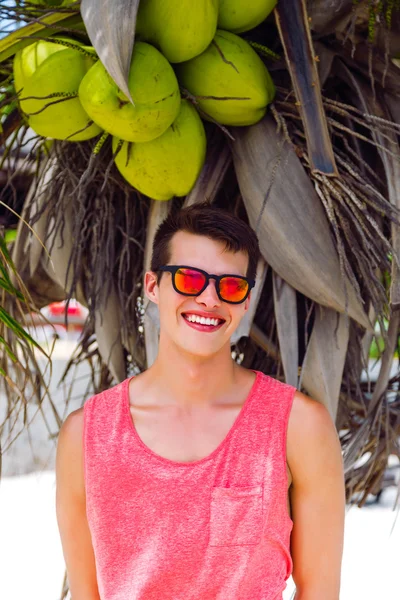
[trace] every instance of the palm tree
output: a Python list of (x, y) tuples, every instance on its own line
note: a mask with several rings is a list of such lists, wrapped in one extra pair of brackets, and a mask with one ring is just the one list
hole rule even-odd
[[(121, 177), (114, 165), (110, 139), (104, 134), (85, 142), (50, 141), (31, 133), (18, 105), (12, 66), (13, 54), (36, 40), (63, 33), (93, 48), (120, 89), (129, 96), (127, 78), (135, 36), (135, 24), (139, 0), (86, 0), (60, 3), (10, 1), (0, 8), (0, 22), (23, 26), (0, 39), (0, 60), (3, 155), (1, 166), (9, 175), (28, 168), (35, 173), (21, 213), (36, 234), (20, 222), (12, 253), (17, 270), (38, 309), (55, 300), (76, 298), (90, 309), (78, 352), (71, 362), (98, 359), (102, 372), (94, 381), (96, 392), (151, 364), (157, 351), (158, 318), (153, 306), (146, 305), (142, 293), (142, 276), (149, 264), (151, 244), (158, 224), (168, 212), (205, 199), (248, 220), (259, 235), (262, 254), (251, 308), (232, 342), (234, 355), (244, 366), (262, 370), (301, 388), (328, 407), (340, 433), (344, 452), (348, 499), (359, 491), (359, 505), (382, 488), (389, 454), (399, 454), (398, 437), (400, 432), (399, 375), (391, 376), (392, 360), (399, 347), (400, 265), (400, 111), (399, 106), (400, 4), (397, 0), (279, 0), (274, 12), (262, 24), (242, 35), (262, 57), (274, 80), (277, 94), (265, 117), (255, 125), (228, 129), (213, 122), (206, 123), (208, 149), (205, 165), (190, 194), (163, 203), (143, 196)], [(377, 382), (364, 382), (361, 378), (373, 348), (381, 360)], [(31, 150), (18, 166), (6, 167), (25, 144), (31, 134)], [(12, 316), (17, 308), (10, 296), (4, 305)], [(8, 338), (8, 349), (14, 353), (17, 338)], [(181, 88), (181, 92), (197, 106), (196, 98)], [(357, 467), (359, 457), (364, 457), (363, 467)], [(62, 102), (63, 98), (49, 98), (49, 102)]]

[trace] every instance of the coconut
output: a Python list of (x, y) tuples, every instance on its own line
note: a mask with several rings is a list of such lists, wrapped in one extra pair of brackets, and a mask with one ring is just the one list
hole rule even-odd
[[(87, 140), (99, 134), (102, 130), (92, 122), (82, 107), (77, 95), (80, 82), (87, 71), (93, 64), (95, 59), (77, 49), (64, 46), (55, 42), (39, 41), (16, 53), (14, 60), (14, 82), (16, 90), (19, 94), (20, 110), (26, 115), (30, 126), (35, 132), (42, 136), (57, 139), (76, 141)], [(77, 46), (82, 46), (73, 40), (62, 39)]]
[(14, 86), (17, 93), (21, 92), (27, 82), (37, 69), (50, 55), (62, 50), (65, 50), (65, 46), (57, 43), (51, 43), (47, 41), (38, 41), (22, 49), (15, 54), (13, 68), (14, 82)]
[(94, 122), (111, 134), (127, 141), (145, 142), (153, 139), (164, 133), (177, 117), (180, 109), (180, 98), (179, 85), (173, 69), (165, 57), (149, 43), (137, 42), (134, 47), (128, 80), (128, 84), (134, 105), (118, 87), (108, 73), (100, 61), (91, 68), (83, 79), (79, 89), (79, 96), (83, 106)]
[(136, 34), (141, 38), (152, 43), (157, 46), (170, 62), (177, 63), (189, 60), (203, 52), (212, 40), (216, 32), (218, 13), (218, 0), (173, 0), (142, 0), (139, 7), (136, 30)]
[(206, 113), (202, 116), (215, 120), (221, 124), (239, 126), (254, 124), (262, 118), (266, 111), (267, 106), (273, 99), (275, 92), (275, 88), (268, 71), (261, 59), (247, 42), (235, 34), (218, 29), (212, 44), (199, 56), (176, 67), (178, 78), (183, 87), (196, 97), (199, 108)]
[[(181, 109), (177, 118), (164, 134), (152, 141), (141, 143), (133, 143), (123, 142), (122, 146), (115, 159), (117, 167), (124, 178), (134, 187), (142, 193), (157, 200), (168, 200), (175, 196), (184, 196), (190, 191), (195, 183), (204, 163), (206, 150), (206, 137), (203, 124), (195, 108), (186, 100), (182, 100)], [(113, 152), (117, 150), (120, 140), (114, 137), (112, 142)]]
[(74, 3), (77, 0), (29, 0), (30, 4), (34, 4), (43, 6), (54, 7), (66, 6)]
[(259, 25), (272, 11), (276, 5), (277, 0), (251, 0), (251, 2), (245, 2), (242, 0), (219, 0), (219, 7), (218, 24), (219, 28), (236, 33), (247, 31)]

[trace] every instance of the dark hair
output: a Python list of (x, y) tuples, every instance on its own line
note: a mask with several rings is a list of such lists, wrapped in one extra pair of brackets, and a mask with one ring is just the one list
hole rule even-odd
[(157, 272), (160, 267), (168, 264), (170, 257), (170, 241), (174, 234), (181, 231), (204, 236), (216, 241), (224, 243), (227, 251), (236, 252), (242, 251), (247, 253), (249, 261), (247, 271), (247, 277), (255, 280), (257, 264), (260, 256), (258, 240), (256, 234), (252, 228), (241, 219), (226, 211), (212, 206), (207, 201), (184, 208), (173, 214), (172, 213), (162, 222), (157, 231), (154, 239), (151, 266), (152, 272)]

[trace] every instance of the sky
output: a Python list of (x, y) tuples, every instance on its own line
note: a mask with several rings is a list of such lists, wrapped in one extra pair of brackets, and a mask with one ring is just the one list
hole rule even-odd
[[(6, 7), (14, 7), (16, 4), (15, 0), (0, 0), (0, 39), (15, 29), (16, 29), (17, 25), (15, 21), (11, 19), (5, 19), (3, 9)], [(23, 23), (19, 24), (23, 26)]]

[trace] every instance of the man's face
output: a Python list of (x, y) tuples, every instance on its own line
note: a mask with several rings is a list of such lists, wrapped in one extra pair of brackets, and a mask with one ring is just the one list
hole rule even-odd
[[(206, 357), (214, 355), (225, 346), (230, 344), (229, 340), (249, 306), (250, 296), (241, 304), (231, 304), (220, 300), (216, 291), (216, 283), (214, 279), (210, 279), (208, 287), (198, 296), (187, 297), (175, 291), (172, 284), (172, 273), (164, 272), (158, 286), (155, 280), (155, 274), (148, 272), (145, 279), (147, 296), (158, 304), (160, 316), (160, 335), (190, 354)], [(232, 253), (225, 250), (224, 244), (202, 236), (179, 231), (172, 238), (170, 244), (170, 265), (184, 265), (198, 268), (215, 275), (234, 274), (246, 276), (248, 261), (247, 254), (242, 252)], [(218, 318), (218, 325), (208, 327), (189, 320), (195, 317)]]

